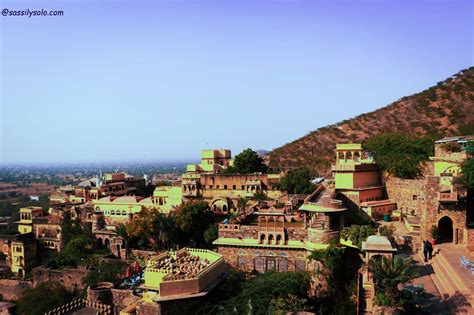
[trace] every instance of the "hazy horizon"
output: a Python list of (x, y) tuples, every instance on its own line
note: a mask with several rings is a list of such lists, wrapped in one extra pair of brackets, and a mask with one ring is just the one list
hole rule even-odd
[(398, 99), (424, 90), (473, 64), (473, 2), (462, 0), (379, 1), (375, 0), (343, 1), (231, 1), (138, 1), (104, 0), (100, 1), (54, 0), (18, 1), (4, 0), (1, 7), (11, 10), (64, 10), (64, 16), (23, 17), (1, 16), (0, 78), (1, 82), (0, 131), (0, 164), (104, 163), (186, 161), (199, 161), (201, 149), (230, 148), (234, 155), (246, 148), (270, 150), (301, 137), (314, 130), (385, 106)]

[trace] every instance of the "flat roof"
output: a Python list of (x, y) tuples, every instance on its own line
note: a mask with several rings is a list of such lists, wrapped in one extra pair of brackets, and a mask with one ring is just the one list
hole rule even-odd
[(359, 143), (350, 143), (346, 144), (336, 144), (336, 150), (362, 150), (362, 145)]
[(220, 245), (254, 247), (278, 248), (291, 249), (304, 249), (309, 251), (319, 249), (326, 249), (330, 244), (321, 244), (304, 241), (305, 242), (291, 240), (286, 243), (288, 244), (260, 244), (258, 239), (248, 239), (230, 238), (226, 238), (220, 237), (212, 243), (215, 245)]

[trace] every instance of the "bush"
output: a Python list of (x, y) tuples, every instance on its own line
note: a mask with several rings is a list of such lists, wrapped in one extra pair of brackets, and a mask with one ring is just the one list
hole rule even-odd
[(56, 307), (58, 307), (70, 301), (75, 296), (69, 292), (60, 284), (56, 282), (45, 282), (32, 289), (26, 290), (18, 302), (18, 313), (28, 315), (42, 315)]
[(346, 227), (342, 230), (340, 234), (341, 238), (345, 240), (349, 240), (356, 246), (360, 249), (363, 241), (365, 241), (370, 235), (374, 235), (377, 233), (377, 229), (374, 227), (370, 225), (351, 225), (353, 226)]
[(103, 262), (96, 265), (96, 269), (88, 273), (88, 274), (84, 280), (84, 283), (88, 286), (94, 285), (100, 282), (110, 282), (115, 283), (124, 277), (126, 265), (124, 261), (118, 260), (113, 260), (115, 261)]

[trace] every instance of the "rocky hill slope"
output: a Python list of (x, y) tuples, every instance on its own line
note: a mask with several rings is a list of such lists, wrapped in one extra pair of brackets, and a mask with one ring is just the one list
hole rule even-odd
[(431, 136), (435, 138), (444, 136), (466, 134), (474, 134), (474, 66), (458, 73), (430, 88), (420, 93), (405, 97), (387, 106), (366, 114), (318, 129), (299, 139), (275, 149), (266, 157), (271, 167), (282, 169), (301, 167), (306, 167), (316, 175), (326, 175), (334, 158), (334, 150), (336, 143), (363, 142), (375, 135), (391, 132), (407, 133), (414, 136)]

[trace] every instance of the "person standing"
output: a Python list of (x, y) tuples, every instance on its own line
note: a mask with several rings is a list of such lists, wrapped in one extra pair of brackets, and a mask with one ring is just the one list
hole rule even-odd
[(431, 260), (432, 258), (433, 249), (433, 245), (430, 241), (426, 241), (428, 248), (428, 259)]
[(422, 247), (424, 258), (424, 259), (425, 264), (428, 260), (428, 241), (424, 240), (423, 243)]

